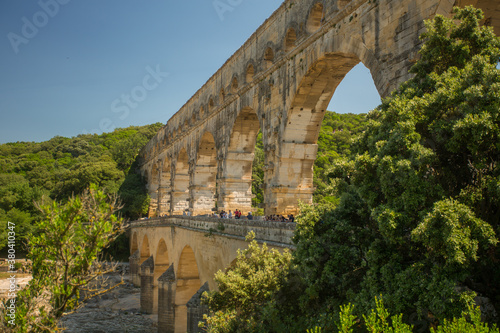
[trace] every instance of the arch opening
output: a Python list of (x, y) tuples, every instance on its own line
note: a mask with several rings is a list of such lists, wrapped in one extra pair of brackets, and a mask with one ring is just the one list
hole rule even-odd
[(269, 174), (268, 183), (274, 184), (269, 188), (265, 189), (265, 201), (274, 203), (275, 207), (269, 207), (265, 214), (298, 214), (298, 200), (307, 203), (312, 203), (314, 189), (313, 174), (313, 167), (318, 153), (318, 139), (321, 125), (331, 99), (340, 83), (349, 71), (360, 62), (359, 58), (353, 54), (337, 53), (331, 53), (325, 55), (310, 66), (306, 74), (302, 79), (292, 99), (287, 113), (285, 129), (280, 146), (280, 156), (276, 159), (274, 171)]
[(219, 100), (221, 105), (225, 100), (225, 93), (224, 88), (221, 88), (219, 95)]
[(186, 246), (183, 250), (180, 257), (177, 272), (177, 281), (175, 299), (176, 310), (175, 315), (175, 332), (187, 332), (187, 303), (191, 298), (201, 287), (201, 282), (194, 252), (190, 246)]
[(150, 251), (149, 241), (147, 236), (146, 234), (143, 238), (142, 244), (141, 245), (140, 256), (140, 260), (139, 265), (141, 264), (151, 256)]
[(139, 249), (137, 237), (137, 232), (134, 232), (132, 236), (130, 249), (130, 253), (131, 255), (135, 253)]
[(191, 194), (193, 205), (192, 210), (194, 215), (207, 215), (211, 214), (212, 210), (215, 206), (215, 196), (217, 167), (216, 148), (214, 137), (210, 132), (206, 132), (201, 138), (198, 150), (196, 165), (194, 171), (193, 186), (191, 186)]
[(215, 104), (213, 98), (210, 98), (209, 101), (208, 105), (209, 113), (213, 112), (215, 107)]
[(159, 294), (158, 288), (159, 282), (158, 284), (158, 279), (169, 267), (170, 263), (169, 259), (168, 252), (165, 240), (162, 238), (159, 242), (157, 248), (156, 253), (154, 257), (154, 265), (153, 281), (154, 285), (153, 292), (153, 313), (158, 313), (158, 292)]
[(245, 213), (252, 210), (252, 166), (255, 154), (255, 149), (257, 137), (260, 129), (260, 125), (258, 117), (256, 113), (253, 109), (247, 107), (241, 110), (234, 123), (230, 139), (227, 155), (223, 162), (224, 165), (222, 178), (219, 183), (218, 193), (219, 197), (218, 206), (227, 212), (237, 209)]
[(255, 72), (253, 64), (249, 64), (247, 68), (246, 75), (246, 81), (247, 83), (251, 83), (253, 80), (253, 79)]
[(268, 47), (265, 52), (264, 56), (264, 60), (266, 65), (266, 68), (270, 68), (273, 64), (274, 58), (274, 53), (271, 47)]
[(286, 34), (285, 41), (285, 52), (288, 52), (295, 48), (296, 44), (297, 36), (296, 32), (294, 28), (289, 28)]
[(321, 26), (322, 21), (324, 17), (324, 11), (323, 4), (319, 2), (315, 4), (314, 5), (309, 14), (309, 16), (306, 24), (306, 28), (309, 33), (312, 33), (319, 29)]
[(236, 92), (237, 94), (238, 88), (238, 81), (236, 77), (234, 77), (232, 81), (231, 88), (231, 93), (235, 94)]

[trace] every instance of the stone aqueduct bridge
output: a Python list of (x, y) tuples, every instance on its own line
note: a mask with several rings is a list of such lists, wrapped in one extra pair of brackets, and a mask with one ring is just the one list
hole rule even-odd
[[(232, 235), (204, 236), (210, 228), (217, 230), (218, 223), (208, 219), (175, 217), (188, 210), (192, 216), (209, 214), (216, 205), (218, 209), (251, 211), (252, 164), (257, 134), (261, 130), (265, 154), (264, 209), (266, 214), (281, 214), (296, 213), (298, 200), (310, 203), (313, 191), (313, 163), (316, 157), (319, 129), (327, 107), (338, 85), (349, 71), (361, 61), (369, 70), (379, 93), (383, 98), (411, 76), (408, 71), (417, 57), (421, 45), (418, 37), (425, 29), (423, 21), (439, 14), (450, 16), (453, 6), (475, 5), (485, 12), (484, 24), (492, 26), (500, 34), (500, 2), (496, 0), (286, 0), (228, 60), (184, 105), (140, 152), (140, 172), (147, 180), (149, 193), (152, 197), (149, 216), (171, 216), (167, 218), (148, 220), (131, 228), (131, 268), (135, 283), (141, 284), (142, 308), (150, 312), (159, 311), (159, 331), (179, 332), (196, 331), (186, 323), (194, 323), (199, 307), (192, 305), (188, 313), (186, 303), (205, 282), (213, 289), (213, 274), (219, 269), (223, 269), (236, 257), (236, 249), (243, 246), (244, 227), (235, 225)], [(282, 225), (266, 225), (268, 236), (259, 238), (275, 241), (278, 247), (288, 246), (291, 232)], [(284, 232), (288, 240), (269, 238)]]
[(187, 102), (140, 152), (142, 173), (147, 179), (151, 199), (150, 216), (180, 215), (187, 209), (194, 215), (208, 214), (215, 207), (226, 210), (241, 209), (246, 212), (251, 209), (252, 164), (257, 133), (262, 131), (265, 154), (264, 207), (266, 214), (283, 214), (296, 213), (298, 200), (310, 204), (313, 191), (313, 163), (316, 157), (318, 136), (323, 117), (337, 86), (351, 69), (361, 61), (369, 70), (380, 95), (384, 97), (410, 77), (408, 70), (418, 55), (420, 44), (418, 35), (425, 30), (423, 21), (437, 14), (450, 15), (453, 5), (474, 4), (484, 9), (487, 23), (494, 26), (500, 32), (500, 4), (498, 0), (286, 0), (281, 6), (227, 61)]
[(230, 266), (236, 258), (238, 249), (247, 247), (245, 237), (250, 230), (254, 231), (257, 241), (267, 243), (269, 247), (280, 249), (292, 248), (292, 238), (295, 227), (295, 223), (274, 222), (240, 219), (242, 220), (179, 216), (157, 218), (134, 222), (129, 229), (131, 243), (130, 272), (133, 283), (141, 286), (141, 311), (158, 314), (158, 332), (198, 332), (197, 325), (206, 309), (200, 303), (200, 296), (203, 291), (216, 289), (213, 279), (215, 273)]

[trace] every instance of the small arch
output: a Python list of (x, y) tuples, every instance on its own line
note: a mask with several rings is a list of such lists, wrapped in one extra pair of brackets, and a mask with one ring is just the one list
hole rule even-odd
[(219, 100), (221, 105), (224, 102), (225, 98), (225, 93), (224, 88), (221, 88), (219, 95)]
[(147, 235), (145, 235), (142, 242), (141, 246), (140, 255), (140, 263), (138, 264), (141, 264), (151, 256), (150, 251), (149, 241)]
[(215, 104), (213, 98), (211, 98), (209, 99), (208, 108), (210, 114), (214, 109), (215, 107)]
[(193, 114), (191, 118), (191, 124), (194, 125), (196, 123), (197, 119), (196, 114)]
[(247, 83), (251, 83), (253, 81), (254, 73), (255, 75), (255, 70), (253, 64), (249, 64), (247, 68), (246, 75), (246, 81)]
[(154, 262), (155, 262), (154, 274), (154, 278), (155, 284), (157, 284), (157, 280), (168, 268), (170, 264), (169, 259), (166, 243), (164, 239), (163, 238), (159, 241), (158, 245)]
[(132, 236), (130, 251), (130, 254), (133, 254), (139, 249), (137, 237), (137, 232), (134, 232)]
[(233, 77), (231, 85), (231, 93), (236, 94), (238, 90), (238, 81), (236, 77)]
[(312, 33), (319, 29), (321, 26), (322, 21), (324, 17), (324, 7), (322, 3), (318, 2), (316, 3), (315, 3), (310, 11), (308, 19), (306, 24), (306, 28), (309, 33)]
[(200, 108), (199, 114), (200, 112), (200, 118), (204, 116), (204, 108), (202, 105)]
[(270, 47), (268, 47), (265, 52), (264, 55), (264, 59), (266, 66), (266, 68), (270, 68), (273, 64), (274, 60), (274, 52), (272, 48)]
[(295, 48), (296, 44), (297, 36), (296, 32), (294, 28), (289, 28), (286, 34), (285, 41), (285, 51), (288, 52)]
[(194, 252), (190, 246), (186, 244), (180, 256), (177, 272), (177, 283), (175, 297), (175, 302), (176, 310), (175, 315), (176, 327), (176, 331), (183, 332), (187, 332), (187, 303), (192, 297), (201, 287), (201, 281), (199, 276), (199, 272)]

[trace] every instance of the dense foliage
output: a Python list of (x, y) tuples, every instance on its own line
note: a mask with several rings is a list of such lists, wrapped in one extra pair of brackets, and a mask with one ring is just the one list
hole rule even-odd
[[(368, 115), (368, 126), (352, 148), (352, 157), (335, 159), (328, 175), (337, 200), (324, 200), (313, 207), (302, 207), (294, 239), (296, 247), (287, 279), (267, 305), (256, 310), (262, 316), (273, 314), (267, 332), (337, 331), (341, 305), (353, 303), (348, 322), (355, 316), (361, 320), (354, 328), (377, 325), (377, 317), (372, 310), (381, 308), (376, 298), (383, 296), (385, 312), (401, 314), (401, 321), (412, 324), (420, 332), (434, 327), (439, 331), (459, 331), (464, 328), (479, 332), (489, 332), (488, 326), (478, 324), (480, 319), (471, 304), (475, 301), (483, 303), (485, 310), (492, 307), (500, 310), (500, 276), (498, 236), (500, 232), (500, 73), (497, 67), (500, 57), (500, 41), (491, 28), (478, 25), (483, 17), (481, 11), (468, 7), (455, 10), (454, 20), (438, 16), (426, 23), (427, 32), (422, 35), (424, 45), (420, 52), (420, 58), (411, 70), (415, 75)], [(495, 312), (490, 310), (483, 314), (486, 321), (496, 321)]]
[(331, 174), (335, 178), (340, 201), (336, 209), (307, 208), (300, 219), (296, 236), (297, 248), (295, 259), (306, 290), (301, 303), (303, 314), (335, 308), (348, 301), (354, 301), (362, 312), (372, 307), (374, 297), (383, 293), (387, 307), (396, 313), (404, 313), (407, 319), (415, 312), (421, 316), (441, 319), (458, 315), (475, 295), (485, 296), (498, 307), (500, 303), (500, 270), (497, 263), (500, 253), (497, 237), (500, 231), (500, 128), (500, 73), (496, 67), (500, 56), (500, 41), (491, 28), (479, 27), (481, 12), (470, 7), (456, 12), (457, 26), (453, 20), (438, 16), (428, 24), (420, 59), (412, 69), (415, 77), (404, 84), (377, 109), (369, 114), (369, 126), (356, 145), (356, 154), (350, 159), (337, 164)]
[(17, 294), (12, 312), (11, 300), (4, 301), (1, 313), (0, 327), (2, 332), (57, 332), (57, 321), (65, 311), (75, 309), (84, 301), (103, 292), (108, 287), (103, 280), (103, 274), (114, 269), (110, 267), (106, 268), (98, 262), (101, 251), (111, 243), (122, 231), (122, 220), (113, 214), (119, 209), (116, 197), (110, 196), (93, 185), (80, 196), (70, 198), (66, 204), (59, 204), (53, 201), (42, 203), (39, 207), (43, 218), (35, 224), (35, 228), (43, 231), (36, 235), (31, 234), (29, 238), (29, 258), (32, 264), (32, 273), (33, 277), (28, 286)]
[(219, 332), (217, 333), (240, 331), (244, 332), (255, 331), (264, 329), (262, 321), (261, 310), (272, 298), (275, 290), (280, 288), (283, 282), (290, 264), (291, 254), (286, 250), (282, 255), (277, 249), (269, 249), (266, 244), (260, 247), (255, 239), (255, 234), (251, 231), (246, 239), (249, 243), (248, 248), (244, 250), (239, 250), (235, 263), (224, 272), (218, 270), (214, 279), (218, 286), (218, 290), (203, 294), (205, 299), (211, 310), (209, 316), (204, 317), (207, 321), (206, 327), (209, 332)]
[(8, 221), (15, 223), (18, 240), (22, 241), (31, 229), (34, 222), (40, 220), (41, 212), (33, 205), (45, 195), (57, 201), (65, 201), (74, 194), (79, 194), (91, 184), (95, 184), (111, 193), (118, 193), (125, 206), (121, 213), (126, 217), (136, 218), (147, 212), (148, 199), (143, 180), (135, 172), (133, 164), (138, 152), (156, 133), (162, 125), (159, 123), (141, 127), (131, 127), (100, 135), (80, 135), (73, 138), (55, 137), (48, 141), (39, 143), (29, 142), (8, 143), (0, 145), (0, 229), (0, 249), (5, 246), (5, 228), (1, 228)]

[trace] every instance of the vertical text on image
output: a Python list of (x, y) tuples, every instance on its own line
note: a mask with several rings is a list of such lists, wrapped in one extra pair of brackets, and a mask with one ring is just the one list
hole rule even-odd
[(9, 283), (8, 301), (6, 305), (7, 310), (5, 315), (11, 319), (7, 321), (10, 325), (15, 326), (16, 301), (17, 293), (17, 286), (15, 266), (15, 242), (16, 238), (15, 229), (15, 223), (9, 221), (7, 225), (8, 233), (8, 245), (7, 243), (8, 251), (8, 261), (9, 269), (8, 273), (12, 273), (8, 279)]

